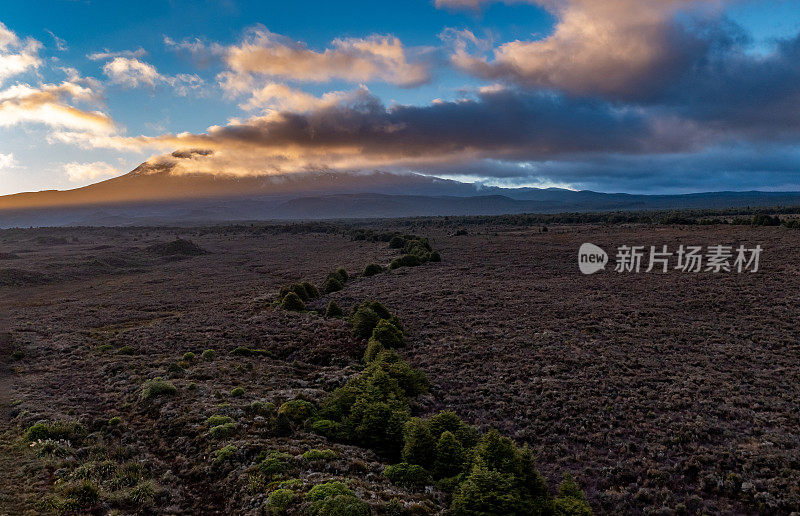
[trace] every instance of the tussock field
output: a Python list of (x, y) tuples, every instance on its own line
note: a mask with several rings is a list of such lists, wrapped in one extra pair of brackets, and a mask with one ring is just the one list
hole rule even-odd
[[(488, 445), (500, 443), (517, 465), (512, 478), (537, 484), (527, 458), (530, 452), (547, 486), (514, 490), (516, 509), (585, 513), (582, 495), (563, 475), (573, 476), (593, 512), (603, 514), (789, 513), (800, 510), (800, 349), (797, 332), (800, 232), (786, 227), (552, 224), (543, 233), (540, 226), (494, 225), (491, 220), (461, 228), (414, 220), (370, 223), (358, 240), (343, 226), (226, 226), (202, 228), (92, 228), (7, 230), (0, 234), (0, 429), (0, 505), (8, 514), (73, 511), (231, 514), (235, 513), (386, 514), (470, 513), (458, 501), (487, 502), (468, 490), (475, 467), (492, 469)], [(676, 248), (680, 245), (762, 245), (759, 273), (614, 273), (614, 253), (621, 244)], [(380, 368), (403, 387), (401, 429), (378, 441), (371, 429), (358, 438), (343, 435), (364, 430), (331, 411), (331, 400)], [(402, 423), (411, 417), (430, 417), (450, 410), (464, 421), (452, 430), (463, 453), (449, 470), (441, 463), (414, 467)], [(352, 308), (368, 300), (381, 301), (402, 333), (402, 344), (364, 361), (369, 339), (353, 334)], [(423, 237), (442, 259), (405, 267), (402, 246), (373, 236), (393, 232)], [(578, 272), (577, 251), (583, 242), (592, 242), (610, 253), (608, 269), (587, 277)], [(305, 281), (320, 289), (293, 311), (280, 288)], [(338, 290), (330, 274), (341, 267), (348, 273)], [(344, 315), (329, 312), (331, 300)]]

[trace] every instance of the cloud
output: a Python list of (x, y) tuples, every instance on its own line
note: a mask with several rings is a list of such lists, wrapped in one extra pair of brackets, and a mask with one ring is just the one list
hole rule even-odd
[(4, 24), (0, 21), (0, 86), (7, 79), (14, 76), (19, 75), (29, 70), (37, 68), (43, 63), (38, 53), (42, 46), (40, 42), (31, 38), (27, 38), (22, 40)]
[(100, 178), (114, 176), (120, 174), (116, 168), (109, 164), (98, 160), (97, 162), (85, 163), (72, 162), (65, 164), (63, 168), (67, 174), (69, 181), (76, 182), (80, 182), (99, 179)]
[(195, 74), (180, 74), (173, 76), (161, 75), (153, 65), (136, 59), (123, 57), (116, 57), (104, 65), (103, 70), (112, 82), (128, 88), (134, 88), (145, 86), (153, 88), (160, 84), (166, 84), (172, 87), (174, 92), (179, 96), (185, 96), (192, 90), (196, 90), (202, 87), (204, 80)]
[(75, 81), (65, 81), (59, 84), (44, 84), (38, 87), (33, 87), (26, 84), (18, 84), (0, 91), (0, 127), (11, 126), (21, 123), (40, 123), (52, 128), (73, 130), (93, 134), (111, 134), (114, 130), (114, 123), (109, 116), (99, 111), (89, 111), (76, 107), (70, 103), (79, 102), (99, 103), (100, 99), (99, 93)]
[(217, 43), (207, 43), (199, 38), (187, 39), (177, 42), (168, 36), (164, 36), (163, 40), (166, 47), (170, 50), (179, 54), (188, 55), (198, 66), (205, 67), (209, 66), (211, 62), (219, 59), (225, 53), (225, 47)]
[(18, 165), (12, 152), (7, 154), (6, 154), (0, 153), (0, 170), (14, 168)]
[(289, 80), (308, 82), (325, 82), (336, 79), (357, 83), (378, 80), (404, 87), (413, 87), (427, 82), (431, 79), (430, 66), (420, 51), (407, 49), (397, 37), (385, 35), (374, 35), (363, 38), (340, 38), (333, 40), (330, 47), (320, 52), (310, 49), (304, 44), (271, 32), (262, 26), (248, 30), (242, 43), (224, 48), (224, 61), (233, 73), (239, 75), (261, 75)]
[(155, 87), (156, 83), (162, 81), (163, 79), (154, 66), (134, 58), (120, 57), (116, 57), (104, 65), (103, 70), (106, 75), (115, 83), (131, 88), (135, 88), (141, 85), (146, 85), (151, 87)]
[(57, 50), (62, 51), (64, 51), (68, 50), (68, 47), (65, 40), (55, 35), (52, 31), (48, 30), (45, 31), (53, 38), (53, 39), (56, 46)]
[[(693, 57), (706, 50), (706, 41), (679, 20), (679, 14), (688, 19), (708, 20), (718, 16), (717, 7), (722, 1), (713, 0), (530, 0), (526, 3), (539, 5), (552, 13), (558, 19), (552, 34), (542, 39), (507, 42), (494, 49), (491, 57), (468, 52), (468, 40), (458, 39), (451, 59), (455, 66), (472, 74), (493, 80), (502, 79), (529, 87), (548, 88), (576, 95), (600, 95), (617, 99), (637, 98), (675, 71), (684, 69), (692, 63)], [(487, 2), (440, 0), (436, 5), (475, 7)]]
[(552, 94), (524, 92), (496, 88), (478, 92), (476, 99), (451, 102), (441, 101), (425, 106), (384, 105), (364, 88), (353, 95), (342, 95), (337, 102), (313, 102), (306, 112), (273, 111), (244, 120), (232, 120), (227, 126), (212, 126), (203, 134), (182, 133), (150, 137), (124, 137), (99, 135), (84, 141), (84, 145), (125, 149), (203, 149), (209, 152), (180, 159), (170, 156), (157, 156), (156, 161), (175, 165), (176, 172), (223, 172), (234, 174), (272, 174), (324, 169), (417, 168), (440, 166), (455, 167), (485, 159), (514, 161), (552, 159), (567, 155), (615, 152), (634, 154), (692, 149), (710, 138), (702, 129), (679, 121), (658, 119), (634, 110), (618, 109), (596, 100), (574, 99)]
[(106, 49), (104, 51), (87, 54), (87, 58), (95, 61), (112, 59), (119, 57), (133, 59), (137, 59), (148, 55), (147, 51), (141, 47), (135, 50), (110, 51)]

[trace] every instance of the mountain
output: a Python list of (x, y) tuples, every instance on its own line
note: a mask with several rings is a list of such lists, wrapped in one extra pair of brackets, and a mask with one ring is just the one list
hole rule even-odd
[(0, 196), (0, 227), (79, 225), (179, 224), (253, 220), (398, 217), (436, 215), (489, 215), (534, 212), (539, 213), (719, 208), (753, 206), (800, 205), (800, 192), (716, 192), (680, 195), (639, 195), (558, 189), (488, 187), (416, 174), (337, 172), (326, 171), (281, 175), (242, 177), (220, 174), (176, 174), (168, 167), (144, 163), (128, 174), (73, 190), (32, 192)]

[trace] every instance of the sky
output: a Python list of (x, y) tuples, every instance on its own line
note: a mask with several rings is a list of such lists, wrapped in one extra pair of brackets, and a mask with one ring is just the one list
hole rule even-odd
[(286, 174), (317, 170), (414, 172), (489, 185), (553, 187), (636, 193), (679, 193), (727, 190), (800, 190), (800, 0), (405, 0), (401, 2), (311, 1), (149, 1), (127, 2), (52, 0), (44, 2), (7, 2), (0, 12), (0, 194), (79, 187), (129, 172), (144, 161), (169, 166), (172, 174)]

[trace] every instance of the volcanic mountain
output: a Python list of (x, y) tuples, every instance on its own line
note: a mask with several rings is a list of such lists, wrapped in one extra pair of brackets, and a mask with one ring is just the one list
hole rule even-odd
[(392, 217), (440, 215), (489, 215), (531, 212), (544, 213), (564, 212), (737, 207), (754, 206), (800, 205), (800, 192), (721, 192), (678, 195), (650, 195), (612, 194), (551, 188), (511, 188), (489, 187), (411, 173), (322, 171), (279, 175), (246, 176), (201, 173), (189, 174), (175, 172), (173, 166), (144, 163), (127, 174), (80, 188), (62, 191), (53, 190), (0, 196), (0, 227), (52, 225), (103, 225), (207, 223), (224, 221)]

